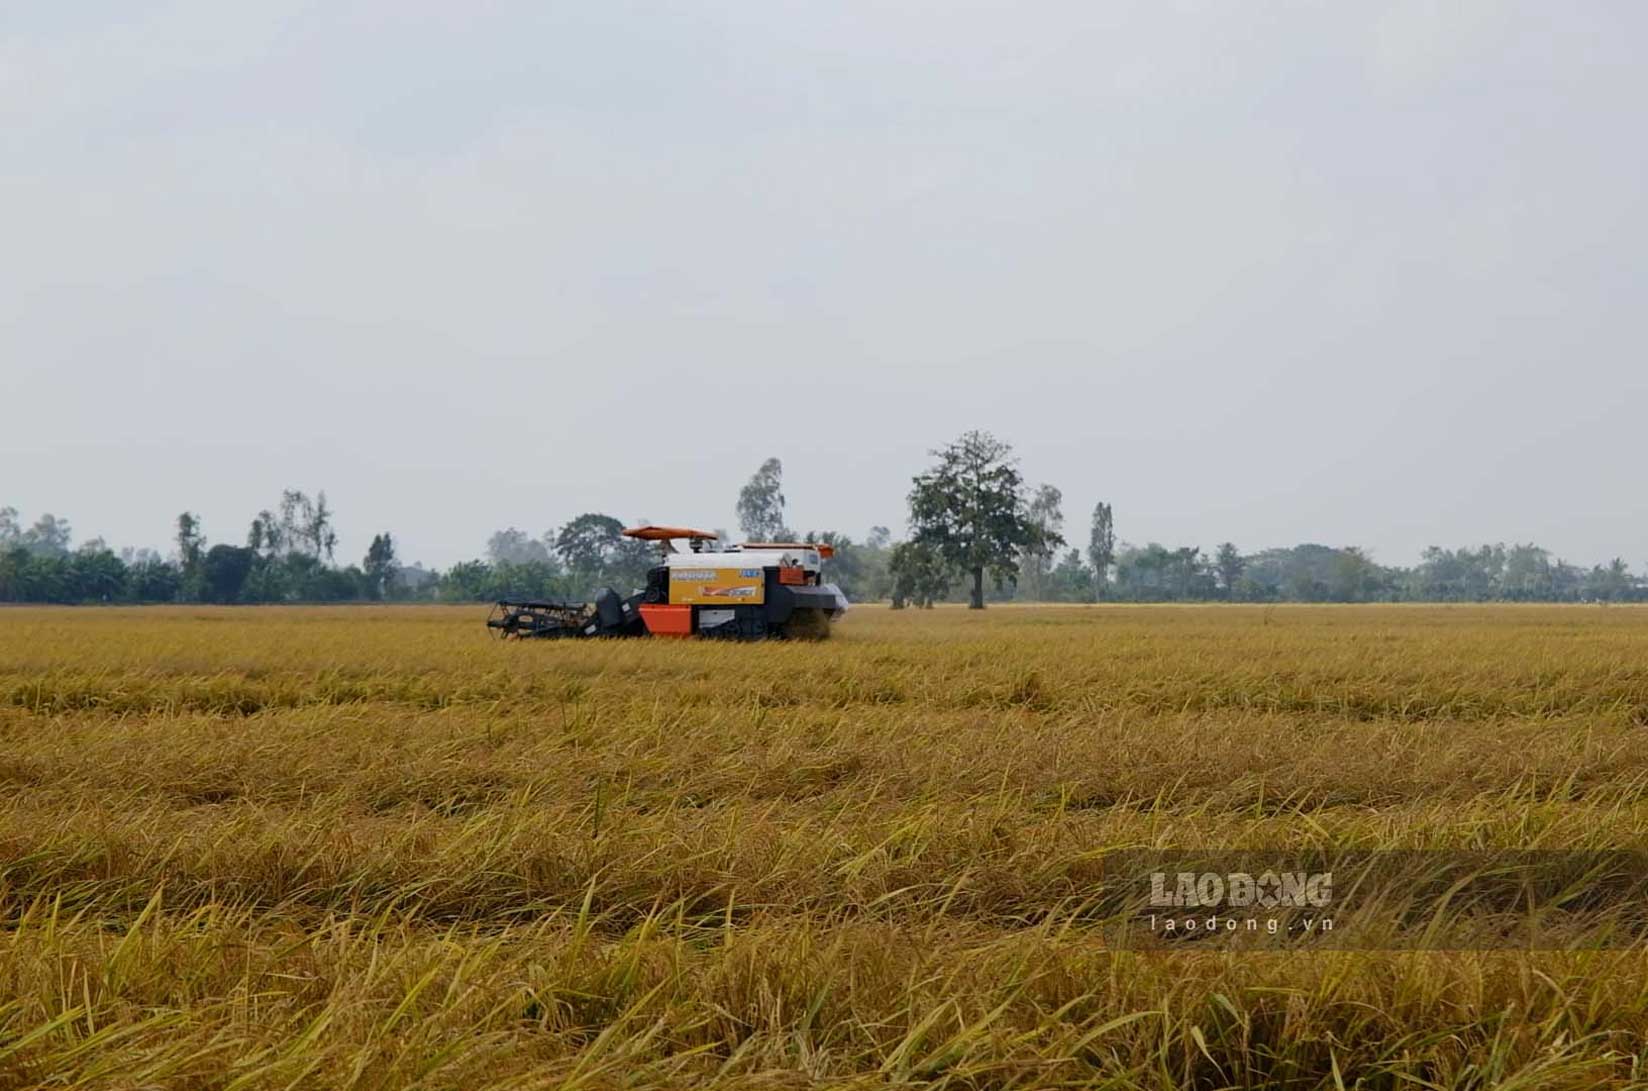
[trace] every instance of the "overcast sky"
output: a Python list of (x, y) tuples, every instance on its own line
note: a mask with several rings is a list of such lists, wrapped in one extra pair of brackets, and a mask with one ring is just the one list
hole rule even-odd
[(1070, 537), (1083, 543), (1093, 502), (1112, 501), (1121, 539), (1180, 545), (1364, 544), (1384, 563), (1411, 563), (1425, 545), (1534, 539), (1576, 562), (1648, 561), (1645, 321), (1648, 6), (1632, 3), (1133, 4), (393, 1), (185, 3), (4, 3), (0, 36), (0, 505), (69, 517), (79, 537), (164, 547), (180, 509), (200, 512), (210, 541), (241, 542), (250, 518), (288, 486), (328, 491), (349, 560), (381, 529), (396, 533), (403, 559), (442, 565), (481, 553), (490, 530), (513, 524), (537, 533), (583, 511), (728, 527), (737, 489), (766, 456), (783, 459), (792, 525), (860, 534), (877, 522), (902, 532), (908, 484), (931, 448), (972, 427), (1014, 442), (1028, 479), (1062, 488)]

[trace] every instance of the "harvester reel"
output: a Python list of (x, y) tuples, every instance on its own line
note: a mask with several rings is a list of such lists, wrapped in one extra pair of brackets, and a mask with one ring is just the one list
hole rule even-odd
[(557, 638), (578, 635), (590, 619), (590, 609), (586, 604), (523, 600), (519, 601), (502, 600), (494, 604), (488, 616), (487, 625), (489, 635), (501, 639)]

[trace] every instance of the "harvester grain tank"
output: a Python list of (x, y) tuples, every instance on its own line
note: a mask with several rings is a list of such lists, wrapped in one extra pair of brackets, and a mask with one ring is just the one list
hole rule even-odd
[[(492, 634), (511, 639), (610, 636), (701, 636), (751, 640), (772, 637), (827, 636), (829, 623), (844, 614), (849, 603), (837, 587), (823, 581), (823, 562), (834, 554), (831, 546), (820, 543), (794, 542), (745, 543), (715, 550), (716, 535), (692, 528), (646, 526), (624, 530), (625, 536), (658, 543), (661, 562), (649, 571), (645, 587), (624, 598), (611, 588), (603, 589), (588, 604), (538, 600), (500, 600), (486, 623)], [(684, 553), (673, 543), (686, 541)]]

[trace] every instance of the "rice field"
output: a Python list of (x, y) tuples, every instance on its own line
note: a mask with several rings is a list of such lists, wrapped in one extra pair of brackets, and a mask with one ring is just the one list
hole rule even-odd
[(201, 1088), (874, 1088), (1545, 1088), (1648, 1087), (1648, 946), (1632, 941), (1554, 949), (1327, 949), (1307, 938), (1249, 951), (1205, 943), (1120, 947), (1092, 903), (1110, 853), (1161, 848), (1637, 850), (1648, 848), (1648, 607), (1142, 607), (1100, 606), (914, 611), (856, 607), (827, 643), (618, 641), (495, 643), (484, 635), (484, 607), (3, 609), (0, 622), (0, 1087)]

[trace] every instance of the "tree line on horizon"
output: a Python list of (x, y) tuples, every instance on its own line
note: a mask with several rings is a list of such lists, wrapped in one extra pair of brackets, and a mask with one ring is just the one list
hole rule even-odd
[[(1534, 544), (1494, 544), (1454, 549), (1431, 546), (1412, 567), (1377, 565), (1364, 549), (1310, 543), (1246, 553), (1227, 540), (1208, 554), (1199, 546), (1136, 545), (1118, 540), (1112, 504), (1101, 500), (1091, 510), (1085, 549), (1066, 541), (1063, 492), (1048, 483), (1031, 488), (1021, 477), (1010, 445), (976, 430), (933, 452), (934, 465), (911, 480), (908, 538), (894, 543), (886, 527), (876, 527), (862, 544), (834, 535), (807, 536), (832, 541), (837, 552), (831, 571), (853, 598), (889, 601), (896, 608), (960, 601), (979, 609), (989, 602), (1419, 602), (1648, 602), (1648, 574), (1636, 576), (1621, 557), (1585, 570)], [(781, 464), (769, 458), (740, 496), (739, 514), (762, 513), (743, 529), (782, 527)]]
[[(1049, 483), (1031, 487), (1021, 477), (1010, 444), (975, 430), (932, 452), (934, 464), (911, 480), (907, 537), (897, 541), (887, 526), (875, 526), (861, 541), (830, 529), (798, 533), (788, 526), (781, 460), (765, 459), (736, 497), (739, 527), (746, 541), (806, 541), (834, 547), (826, 574), (854, 601), (888, 601), (896, 608), (959, 601), (980, 609), (993, 602), (1648, 602), (1648, 575), (1635, 575), (1621, 557), (1585, 570), (1534, 544), (1427, 549), (1412, 567), (1379, 565), (1363, 549), (1309, 543), (1246, 553), (1227, 540), (1208, 553), (1198, 546), (1135, 545), (1118, 540), (1111, 504), (1099, 500), (1091, 511), (1085, 548), (1066, 541), (1063, 493)], [(113, 549), (99, 537), (74, 545), (69, 522), (48, 513), (24, 527), (15, 508), (0, 508), (0, 602), (115, 603), (483, 602), (501, 598), (584, 599), (604, 585), (624, 591), (641, 585), (655, 559), (654, 546), (623, 537), (624, 522), (606, 513), (585, 513), (536, 536), (513, 526), (492, 533), (481, 557), (439, 571), (401, 563), (391, 533), (378, 533), (360, 563), (337, 564), (334, 514), (325, 496), (288, 488), (274, 507), (260, 510), (251, 520), (242, 544), (209, 543), (198, 515), (181, 512), (168, 556), (151, 549)]]

